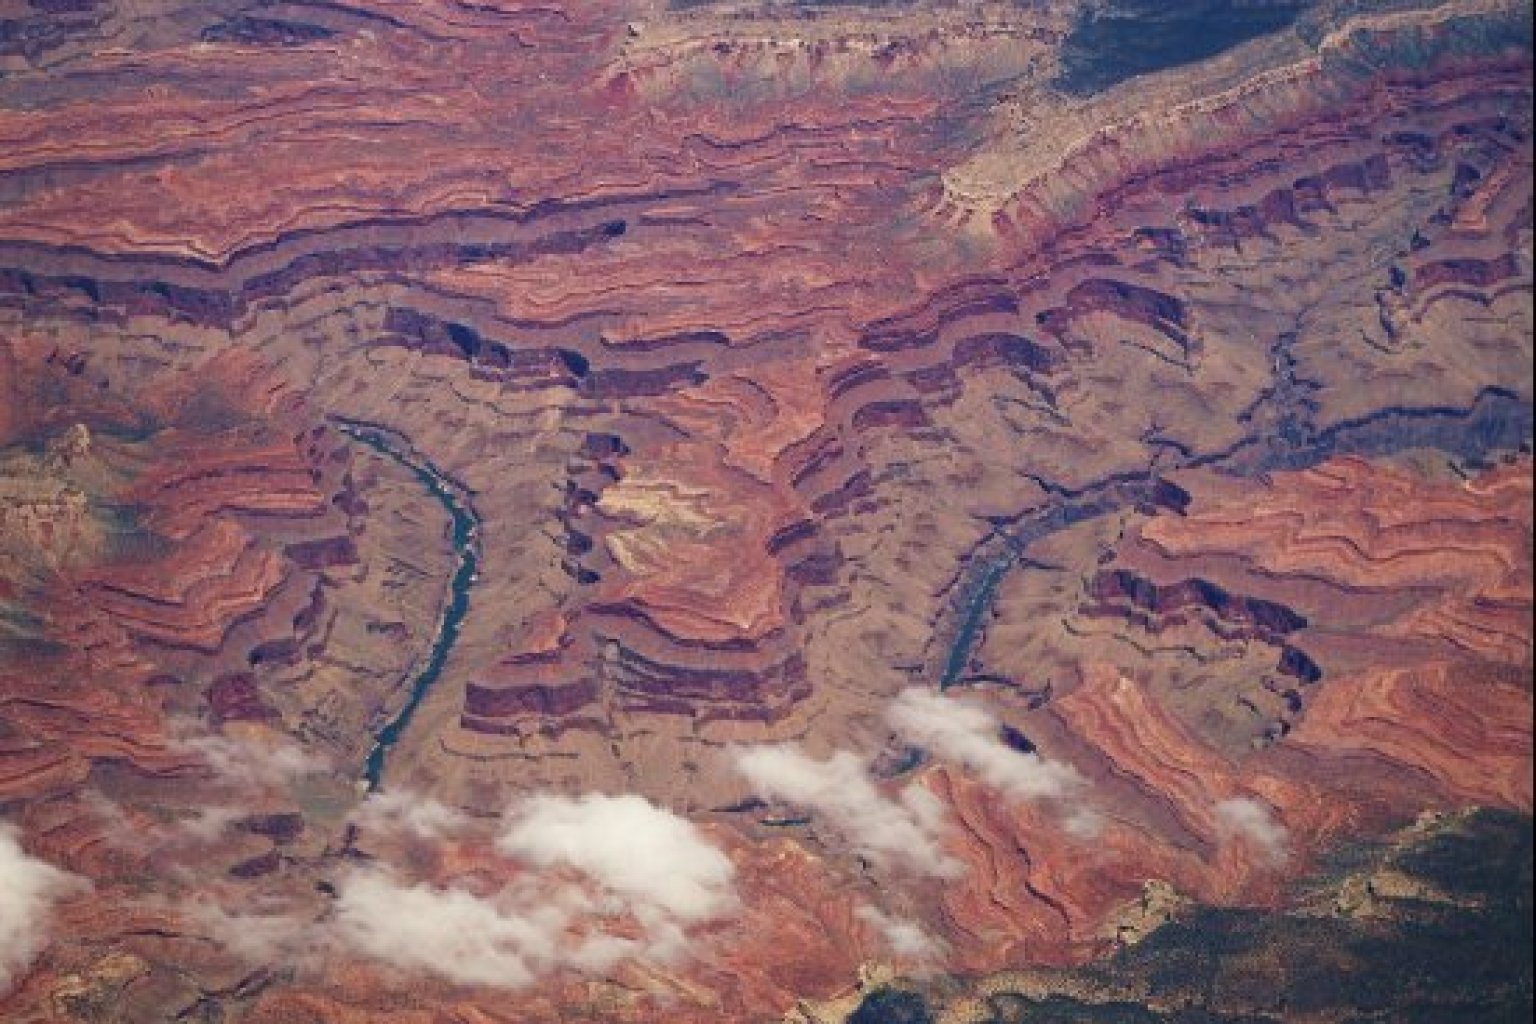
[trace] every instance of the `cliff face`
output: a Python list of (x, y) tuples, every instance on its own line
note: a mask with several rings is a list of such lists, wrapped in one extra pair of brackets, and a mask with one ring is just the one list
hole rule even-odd
[[(451, 2), (268, 5), (85, 0), (0, 6), (0, 806), (27, 850), (95, 884), (60, 900), (52, 935), (0, 999), (16, 1019), (433, 1020), (497, 1012), (518, 1020), (760, 1020), (851, 991), (878, 963), (967, 974), (1091, 961), (1193, 903), (1274, 907), (1325, 851), (1432, 810), (1482, 805), (1531, 811), (1531, 103), (1528, 5), (1492, 0), (1285, 10), (1295, 25), (1222, 54), (1101, 89), (1064, 91), (1089, 16), (1079, 4), (846, 5)], [(385, 786), (487, 822), (530, 793), (633, 792), (694, 822), (734, 866), (736, 906), (673, 950), (592, 973), (568, 962), (494, 995), (354, 944), (296, 949), (282, 922), (335, 931), (337, 886), (366, 864), (476, 898), (526, 885), (489, 833), (466, 826), (428, 843), (367, 818), (353, 783), (379, 764)], [(870, 765), (872, 790), (947, 858), (909, 878), (859, 847), (846, 812), (764, 791), (737, 767), (743, 749), (780, 742)], [(941, 684), (998, 719), (983, 761), (901, 733), (887, 713), (900, 692)], [(1014, 756), (1060, 768), (1048, 799), (1004, 797)], [(655, 935), (655, 919), (603, 915), (616, 940)], [(221, 917), (254, 906), (268, 930), (232, 938)]]

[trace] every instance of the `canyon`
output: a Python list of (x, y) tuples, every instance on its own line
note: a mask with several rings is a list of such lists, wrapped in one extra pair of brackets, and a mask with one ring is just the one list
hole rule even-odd
[[(919, 994), (955, 1020), (1022, 1019), (1029, 1005), (1155, 1003), (1141, 981), (1192, 927), (1293, 930), (1330, 913), (1329, 941), (1418, 919), (1353, 897), (1320, 911), (1315, 889), (1344, 856), (1375, 858), (1377, 875), (1460, 836), (1530, 836), (1532, 688), (1532, 11), (1517, 0), (1269, 3), (1193, 38), (1204, 4), (1168, 18), (1141, 2), (791, 3), (9, 0), (0, 3), (0, 840), (65, 875), (23, 963), (0, 946), (0, 1016), (19, 1021), (865, 1021), (891, 992)], [(514, 826), (543, 810), (635, 812), (592, 796), (637, 798), (717, 855), (690, 859), (710, 883), (677, 904), (640, 897), (621, 863), (539, 859)], [(552, 953), (524, 979), (467, 978), (359, 928), (359, 879), (441, 899), (503, 954), (546, 925), (522, 901), (543, 893)], [(742, 766), (768, 749), (847, 785), (767, 785)], [(860, 843), (865, 812), (933, 842), (928, 862)], [(1493, 1013), (1529, 1011), (1529, 974), (1492, 983)], [(1207, 1012), (1287, 1017), (1248, 990)], [(1313, 1020), (1345, 1020), (1352, 1009), (1320, 998)]]

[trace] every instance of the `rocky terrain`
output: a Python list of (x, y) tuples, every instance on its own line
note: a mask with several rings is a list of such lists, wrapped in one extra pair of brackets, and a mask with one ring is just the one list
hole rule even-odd
[[(1015, 1024), (1040, 1019), (1076, 1023), (1194, 1021), (1206, 1024), (1292, 1019), (1519, 1021), (1530, 1002), (1531, 972), (1521, 957), (1530, 944), (1530, 818), (1482, 810), (1469, 815), (1426, 816), (1382, 843), (1342, 850), (1308, 885), (1294, 907), (1283, 914), (1240, 908), (1207, 909), (1187, 914), (1146, 941), (1086, 969), (1037, 969), (992, 976), (964, 993), (885, 986), (872, 990), (849, 1019), (855, 1024), (957, 1020), (982, 1024)], [(1220, 992), (1219, 1009), (1209, 1009), (1212, 991)]]
[[(1516, 1), (1255, 3), (1249, 16), (1131, 2), (792, 3), (0, 0), (0, 872), (19, 895), (0, 911), (0, 1016), (21, 1021), (867, 1021), (891, 992), (926, 999), (956, 1020), (1027, 1019), (1028, 1004), (1141, 1002), (1160, 1020), (1180, 1009), (1137, 981), (1202, 927), (1292, 928), (1331, 857), (1476, 808), (1530, 839), (1532, 688), (1532, 210), (1530, 6)], [(1177, 992), (1214, 1019), (1291, 1019), (1261, 985)], [(1529, 974), (1490, 980), (1489, 998), (1529, 1007)], [(1349, 1020), (1350, 1007), (1319, 998), (1306, 1019)], [(1388, 955), (1358, 969), (1390, 987)], [(1529, 907), (1529, 872), (1504, 895)]]

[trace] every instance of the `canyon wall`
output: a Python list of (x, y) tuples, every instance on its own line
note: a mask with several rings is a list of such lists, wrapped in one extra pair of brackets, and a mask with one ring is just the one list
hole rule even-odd
[[(92, 884), (63, 896), (41, 951), (0, 995), (0, 1014), (16, 1020), (657, 1020), (833, 1019), (872, 977), (927, 970), (960, 977), (1094, 962), (1192, 905), (1279, 908), (1328, 850), (1438, 812), (1531, 809), (1531, 11), (1518, 1), (1316, 5), (1290, 26), (1219, 55), (1083, 95), (1059, 84), (1078, 4), (832, 5), (490, 2), (198, 3), (32, 2), (0, 5), (0, 806), (27, 851)], [(732, 862), (739, 905), (673, 956), (491, 992), (350, 950), (294, 951), (263, 931), (233, 942), (220, 917), (255, 909), (322, 928), (346, 872), (388, 863), (414, 884), (474, 889), (514, 879), (484, 833), (427, 844), (357, 818), (374, 743), (440, 656), (430, 687), (382, 758), (382, 791), (428, 798), (483, 824), (531, 794), (635, 793), (695, 824)], [(873, 793), (938, 810), (947, 869), (921, 878), (870, 861), (834, 815), (759, 791), (736, 765), (743, 749), (779, 743), (868, 763)], [(887, 709), (913, 687), (986, 709), (1013, 755), (1071, 769), (1069, 796), (1011, 800), (977, 767), (897, 734)], [(467, 539), (413, 465), (426, 467), (476, 514)], [(359, 443), (347, 427), (381, 431), (411, 462)], [(466, 544), (478, 560), (461, 593), (452, 577)]]

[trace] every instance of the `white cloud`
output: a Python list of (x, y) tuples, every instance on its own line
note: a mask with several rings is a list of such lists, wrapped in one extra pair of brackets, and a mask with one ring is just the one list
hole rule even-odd
[[(946, 817), (942, 803), (927, 790), (911, 784), (894, 799), (883, 794), (860, 759), (851, 753), (841, 751), (820, 762), (791, 746), (747, 748), (736, 753), (735, 764), (759, 796), (783, 801), (817, 813), (819, 822), (836, 831), (882, 866), (904, 865), (926, 874), (953, 876), (962, 868), (941, 849)], [(1020, 800), (1062, 800), (1080, 795), (1087, 782), (1072, 766), (1013, 749), (1000, 738), (1000, 722), (983, 708), (927, 690), (913, 689), (902, 693), (887, 710), (890, 723), (904, 739), (927, 749), (937, 757), (958, 764), (1007, 797)], [(1088, 836), (1097, 831), (1099, 818), (1087, 807), (1070, 807), (1064, 826), (1075, 835)]]
[(856, 911), (856, 916), (874, 930), (892, 955), (902, 959), (926, 963), (938, 959), (943, 951), (941, 945), (915, 922), (887, 914), (874, 906), (862, 905)]
[(957, 763), (971, 771), (985, 784), (1016, 800), (1060, 799), (1076, 795), (1084, 786), (1084, 779), (1072, 766), (1013, 749), (999, 738), (1000, 723), (984, 708), (928, 690), (910, 689), (902, 693), (888, 709), (888, 717), (894, 728), (908, 741), (923, 746), (939, 758)]
[(691, 823), (636, 796), (591, 795), (575, 798), (539, 795), (513, 811), (512, 819), (495, 844), (501, 852), (540, 867), (572, 867), (588, 876), (601, 887), (637, 907), (656, 910), (685, 923), (716, 917), (734, 905), (734, 864)]
[[(670, 959), (686, 952), (689, 927), (722, 917), (735, 908), (734, 865), (696, 826), (636, 796), (540, 797), (511, 809), (495, 842), (497, 851), (518, 863), (506, 869), (512, 880), (500, 885), (434, 884), (403, 879), (389, 866), (360, 868), (339, 879), (332, 918), (318, 925), (284, 913), (243, 915), (212, 911), (199, 915), (215, 936), (236, 952), (262, 963), (280, 959), (304, 962), (315, 955), (360, 954), (402, 969), (428, 972), (462, 984), (518, 989), (559, 968), (601, 973), (628, 958)], [(463, 825), (463, 816), (435, 802), (403, 797), (371, 800), (366, 814), (390, 827), (429, 831)]]
[(20, 844), (16, 830), (10, 825), (0, 823), (0, 993), (8, 989), (17, 973), (27, 967), (45, 944), (49, 911), (56, 900), (86, 885), (84, 880), (27, 854)]
[(433, 798), (401, 790), (390, 790), (370, 795), (355, 809), (351, 817), (352, 822), (361, 828), (403, 833), (422, 839), (436, 839), (462, 830), (469, 822), (468, 816), (456, 809), (448, 806)]
[(1215, 814), (1219, 835), (1223, 840), (1245, 842), (1251, 845), (1268, 861), (1274, 864), (1283, 863), (1289, 855), (1289, 831), (1275, 818), (1265, 804), (1251, 798), (1239, 797), (1221, 801), (1215, 805)]
[(953, 877), (961, 866), (943, 851), (941, 839), (946, 822), (941, 802), (921, 786), (910, 785), (895, 799), (884, 796), (858, 757), (844, 750), (821, 762), (788, 745), (742, 749), (736, 753), (735, 766), (761, 797), (779, 800), (816, 812), (821, 823), (843, 835), (853, 845), (883, 867), (902, 865), (924, 874)]
[[(342, 947), (399, 967), (429, 972), (459, 983), (509, 988), (524, 987), (568, 957), (596, 970), (612, 964), (582, 948), (587, 941), (569, 935), (577, 911), (586, 909), (574, 888), (559, 885), (542, 894), (517, 886), (484, 897), (464, 889), (404, 884), (385, 871), (369, 870), (352, 874), (339, 889), (333, 935)], [(615, 960), (622, 951), (614, 948)]]

